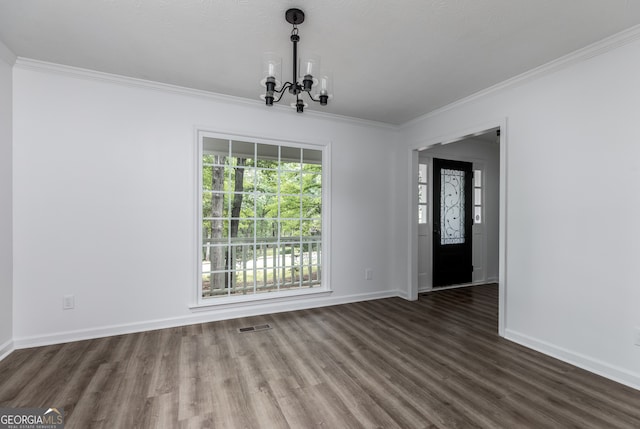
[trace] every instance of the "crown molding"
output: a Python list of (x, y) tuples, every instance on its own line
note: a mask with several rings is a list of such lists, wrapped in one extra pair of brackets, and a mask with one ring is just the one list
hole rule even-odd
[(12, 66), (16, 63), (17, 57), (9, 48), (0, 41), (0, 59)]
[[(17, 57), (15, 64), (16, 68), (64, 75), (84, 79), (117, 84), (125, 86), (149, 89), (163, 92), (207, 99), (223, 103), (228, 103), (256, 108), (265, 109), (262, 101), (227, 95), (175, 85), (114, 74), (76, 67), (21, 57)], [(317, 111), (306, 111), (303, 115), (321, 119), (335, 121), (368, 128), (374, 127), (394, 131), (399, 129), (397, 125)], [(282, 105), (270, 106), (268, 110), (298, 114), (292, 109)]]
[(399, 125), (399, 129), (405, 129), (420, 122), (439, 115), (450, 110), (460, 107), (483, 97), (533, 81), (545, 76), (567, 68), (573, 65), (601, 55), (631, 43), (640, 39), (640, 25), (635, 26), (594, 43), (518, 75), (439, 108)]

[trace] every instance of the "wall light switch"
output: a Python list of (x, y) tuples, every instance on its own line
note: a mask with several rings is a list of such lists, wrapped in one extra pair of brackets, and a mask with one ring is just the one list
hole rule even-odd
[(636, 346), (640, 346), (640, 327), (636, 327), (634, 333), (634, 343)]
[(366, 269), (365, 270), (365, 280), (372, 280), (373, 276), (373, 270), (369, 268), (368, 268)]
[(75, 305), (75, 302), (74, 295), (65, 295), (63, 298), (63, 308), (64, 310), (73, 309)]

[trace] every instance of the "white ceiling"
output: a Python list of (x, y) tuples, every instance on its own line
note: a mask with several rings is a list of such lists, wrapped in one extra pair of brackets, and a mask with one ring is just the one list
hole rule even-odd
[(314, 52), (322, 57), (322, 68), (333, 71), (335, 97), (325, 109), (315, 104), (311, 109), (394, 124), (400, 124), (640, 23), (640, 1), (624, 0), (246, 0), (0, 0), (0, 40), (18, 56), (155, 81), (258, 100), (262, 53), (268, 51), (281, 52), (284, 78), (290, 80), (291, 58), (290, 25), (284, 19), (284, 11), (292, 6), (305, 10), (306, 20), (300, 27), (300, 50)]

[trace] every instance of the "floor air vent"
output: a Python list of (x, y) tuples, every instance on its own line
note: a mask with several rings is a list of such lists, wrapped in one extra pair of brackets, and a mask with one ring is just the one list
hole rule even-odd
[(240, 328), (238, 330), (239, 333), (255, 332), (260, 331), (271, 329), (271, 326), (268, 324), (260, 324), (262, 325), (258, 325)]

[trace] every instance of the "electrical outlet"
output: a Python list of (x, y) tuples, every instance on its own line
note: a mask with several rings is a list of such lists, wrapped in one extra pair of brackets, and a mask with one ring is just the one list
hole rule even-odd
[(640, 346), (640, 327), (636, 327), (635, 329), (634, 336), (634, 343), (636, 346)]
[(373, 276), (373, 270), (370, 268), (366, 268), (365, 271), (365, 280), (372, 280)]
[(75, 300), (74, 295), (65, 295), (63, 298), (63, 310), (73, 309), (75, 305)]

